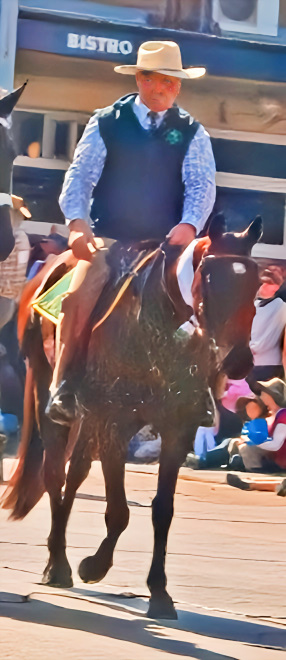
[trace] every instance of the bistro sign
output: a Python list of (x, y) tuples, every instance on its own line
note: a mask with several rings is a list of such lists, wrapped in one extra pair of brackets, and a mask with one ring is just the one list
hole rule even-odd
[(67, 56), (116, 62), (133, 63), (138, 47), (143, 39), (125, 26), (103, 25), (97, 25), (93, 31), (93, 25), (87, 25), (83, 26), (82, 21), (75, 22), (34, 20), (19, 18), (18, 25), (17, 48), (56, 53)]
[(67, 36), (67, 47), (71, 49), (78, 50), (96, 51), (111, 54), (115, 54), (130, 55), (133, 51), (133, 44), (128, 40), (120, 40), (98, 36), (79, 34), (70, 32)]
[[(174, 31), (160, 28), (145, 28), (135, 25), (106, 24), (102, 23), (95, 24), (91, 21), (64, 19), (55, 20), (24, 18), (19, 15), (17, 36), (17, 48), (57, 54), (76, 58), (95, 59), (117, 63), (134, 64), (136, 59), (136, 53), (141, 43), (151, 39), (170, 40), (174, 39)], [(250, 42), (234, 38), (214, 37), (209, 35), (189, 33), (177, 30), (176, 34), (182, 53), (184, 66), (206, 66), (209, 75), (222, 77), (245, 78), (254, 81), (285, 82), (286, 60), (286, 47), (279, 44)]]

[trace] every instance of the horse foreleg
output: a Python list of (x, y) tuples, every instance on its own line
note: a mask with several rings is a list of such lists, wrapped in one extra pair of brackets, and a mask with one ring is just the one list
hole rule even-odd
[(148, 612), (147, 616), (151, 618), (173, 619), (177, 619), (177, 614), (173, 602), (166, 589), (167, 581), (165, 570), (165, 563), (168, 533), (173, 516), (173, 502), (179, 468), (184, 459), (177, 447), (167, 448), (163, 443), (161, 454), (158, 483), (157, 493), (152, 502), (152, 519), (154, 531), (154, 543), (152, 563), (148, 577), (147, 582), (151, 595)]
[(93, 583), (102, 580), (113, 564), (113, 554), (118, 538), (128, 525), (129, 519), (129, 510), (127, 504), (124, 486), (125, 462), (125, 451), (121, 451), (121, 445), (120, 440), (116, 433), (118, 439), (105, 446), (101, 455), (102, 468), (105, 482), (107, 506), (105, 516), (107, 535), (101, 544), (95, 555), (86, 558), (80, 563), (79, 570), (79, 575), (83, 581)]
[(49, 560), (44, 571), (42, 582), (47, 585), (57, 587), (70, 587), (73, 585), (71, 569), (66, 556), (66, 545), (65, 534), (67, 521), (69, 512), (68, 508), (63, 506), (63, 499), (62, 490), (65, 483), (65, 450), (68, 438), (69, 428), (48, 421), (45, 430), (45, 435), (47, 438), (47, 430), (52, 441), (46, 444), (45, 449), (44, 474), (45, 485), (50, 498), (51, 516), (51, 530), (48, 539)]

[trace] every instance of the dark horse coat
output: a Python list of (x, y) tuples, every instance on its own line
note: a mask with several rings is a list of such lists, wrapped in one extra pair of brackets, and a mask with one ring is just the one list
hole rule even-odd
[[(72, 429), (51, 422), (45, 414), (51, 373), (43, 348), (40, 318), (32, 316), (24, 338), (24, 348), (30, 364), (27, 375), (24, 429), (18, 467), (4, 497), (4, 506), (12, 509), (12, 518), (23, 518), (47, 489), (50, 496), (52, 516), (52, 526), (48, 542), (50, 557), (42, 579), (47, 585), (72, 586), (71, 570), (66, 555), (65, 531), (76, 491), (87, 475), (94, 457), (100, 456), (105, 481), (107, 505), (106, 516), (107, 535), (95, 555), (82, 560), (79, 569), (80, 577), (87, 582), (96, 582), (103, 578), (112, 564), (113, 553), (118, 537), (128, 524), (129, 515), (124, 488), (124, 463), (129, 440), (145, 423), (151, 423), (162, 437), (162, 446), (157, 494), (152, 503), (152, 516), (154, 528), (154, 549), (148, 584), (151, 593), (149, 616), (161, 618), (175, 618), (176, 614), (172, 601), (166, 590), (165, 560), (168, 533), (173, 514), (173, 500), (179, 468), (191, 448), (198, 426), (213, 424), (214, 406), (210, 386), (219, 370), (224, 369), (233, 376), (242, 377), (248, 371), (248, 343), (254, 310), (253, 300), (258, 286), (257, 266), (247, 255), (261, 234), (261, 220), (257, 218), (243, 234), (225, 233), (220, 217), (211, 224), (208, 238), (199, 241), (194, 257), (198, 263), (194, 292), (196, 313), (200, 324), (191, 337), (177, 330), (180, 323), (188, 318), (189, 309), (183, 309), (172, 275), (176, 265), (171, 247), (157, 248), (154, 256), (139, 271), (113, 311), (102, 324), (96, 325), (142, 253), (146, 255), (146, 245), (127, 250), (116, 244), (112, 250), (112, 276), (96, 306), (82, 343), (88, 350), (84, 357), (84, 372), (81, 364), (83, 352), (78, 346), (79, 359), (72, 370), (82, 420)], [(65, 475), (66, 458), (71, 455), (67, 479)], [(31, 413), (34, 409), (37, 425)]]
[(9, 198), (11, 190), (11, 182), (13, 162), (16, 155), (9, 127), (9, 118), (27, 83), (10, 94), (0, 99), (0, 261), (4, 261), (9, 255), (13, 249), (15, 243), (10, 220), (9, 207), (10, 203)]

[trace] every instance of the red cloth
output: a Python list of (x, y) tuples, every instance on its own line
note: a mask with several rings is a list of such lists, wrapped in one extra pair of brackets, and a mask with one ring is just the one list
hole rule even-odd
[[(286, 469), (286, 409), (280, 409), (277, 414), (272, 425), (270, 426), (269, 431), (269, 437), (273, 437), (275, 429), (278, 424), (285, 424), (285, 439), (283, 444), (279, 450), (274, 452), (268, 452), (268, 456), (282, 469)], [(263, 449), (263, 444), (262, 447)]]

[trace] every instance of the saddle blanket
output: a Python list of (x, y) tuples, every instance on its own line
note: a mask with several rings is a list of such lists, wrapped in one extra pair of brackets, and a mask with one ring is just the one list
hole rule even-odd
[(37, 299), (32, 302), (32, 307), (41, 315), (47, 318), (55, 324), (57, 324), (59, 316), (61, 312), (63, 298), (65, 297), (69, 288), (75, 268), (74, 268), (68, 272), (51, 287), (38, 297)]

